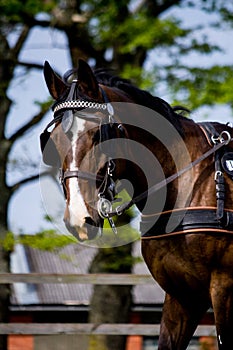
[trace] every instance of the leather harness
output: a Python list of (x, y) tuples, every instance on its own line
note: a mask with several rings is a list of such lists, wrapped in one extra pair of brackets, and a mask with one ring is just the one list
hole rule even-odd
[[(233, 234), (233, 210), (227, 209), (224, 208), (225, 192), (225, 187), (224, 172), (232, 177), (233, 173), (233, 167), (229, 169), (222, 160), (231, 159), (233, 164), (233, 152), (227, 152), (226, 145), (216, 151), (214, 154), (215, 174), (216, 194), (216, 207), (194, 207), (175, 209), (159, 213), (148, 215), (142, 215), (140, 226), (140, 228), (142, 239), (159, 239), (191, 233), (223, 234)], [(212, 123), (204, 122), (206, 123), (199, 123), (199, 126), (203, 132), (209, 144), (212, 148), (219, 139), (219, 134), (214, 127)], [(227, 131), (222, 133), (228, 133)]]
[[(109, 158), (106, 176), (101, 176), (75, 170), (70, 170), (62, 171), (60, 178), (66, 196), (65, 179), (72, 177), (83, 178), (87, 180), (101, 182), (108, 191), (101, 191), (99, 200), (97, 204), (97, 209), (101, 217), (108, 219), (113, 230), (116, 234), (116, 229), (112, 217), (116, 215), (121, 215), (124, 211), (148, 196), (151, 195), (171, 182), (214, 153), (216, 193), (216, 208), (202, 207), (194, 208), (192, 207), (172, 210), (154, 214), (141, 216), (141, 229), (142, 239), (156, 239), (160, 238), (171, 237), (175, 235), (198, 232), (220, 233), (233, 233), (233, 211), (224, 208), (225, 192), (224, 176), (223, 172), (225, 172), (233, 178), (233, 152), (226, 152), (226, 145), (233, 139), (228, 131), (223, 131), (219, 134), (214, 127), (212, 123), (204, 123), (199, 123), (199, 126), (203, 132), (211, 148), (205, 153), (182, 169), (168, 178), (156, 184), (136, 197), (114, 209), (112, 208), (112, 204), (115, 194), (115, 187), (112, 178), (112, 165), (113, 161)], [(110, 123), (100, 125), (102, 130), (107, 128), (107, 139), (112, 132), (113, 126), (115, 126), (123, 133), (122, 125), (116, 122), (113, 117), (114, 111), (103, 89), (101, 89), (104, 102), (100, 104), (86, 101), (81, 101), (77, 100), (75, 95), (76, 83), (76, 79), (72, 83), (70, 92), (66, 101), (55, 105), (55, 118), (49, 123), (40, 137), (42, 154), (48, 141), (51, 141), (52, 148), (55, 149), (48, 128), (57, 122), (61, 122), (63, 130), (66, 134), (71, 126), (74, 118), (73, 111), (79, 109), (79, 117), (99, 123), (100, 119), (86, 114), (82, 115), (82, 108), (93, 109), (106, 109), (109, 115), (108, 120)], [(51, 156), (48, 160), (44, 157), (44, 162), (50, 165), (54, 165), (51, 161)], [(65, 113), (59, 114), (60, 109)], [(172, 220), (172, 227), (168, 227)], [(230, 167), (226, 166), (229, 162)]]

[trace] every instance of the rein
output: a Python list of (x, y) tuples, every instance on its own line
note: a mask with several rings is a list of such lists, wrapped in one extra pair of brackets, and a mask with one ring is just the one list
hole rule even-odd
[[(88, 172), (83, 172), (77, 169), (71, 170), (60, 171), (60, 180), (66, 197), (66, 179), (74, 177), (101, 183), (100, 184), (99, 198), (96, 204), (99, 215), (104, 219), (108, 219), (113, 232), (117, 233), (112, 217), (121, 215), (128, 209), (142, 200), (147, 198), (178, 178), (204, 160), (213, 154), (218, 155), (218, 151), (232, 141), (233, 139), (228, 131), (222, 131), (219, 136), (211, 132), (204, 124), (209, 123), (200, 123), (200, 127), (207, 136), (208, 143), (213, 147), (203, 154), (198, 158), (180, 170), (156, 184), (129, 201), (120, 205), (113, 209), (112, 205), (115, 195), (115, 184), (112, 177), (115, 166), (114, 160), (108, 158), (107, 171), (104, 177), (97, 174), (93, 174)], [(61, 122), (63, 131), (67, 133), (70, 129), (72, 125), (75, 111), (77, 112), (77, 117), (100, 124), (100, 128), (104, 125), (101, 117), (91, 114), (91, 110), (106, 112), (108, 116), (103, 120), (112, 128), (115, 124), (122, 134), (124, 133), (121, 123), (117, 123), (114, 118), (114, 110), (104, 90), (100, 88), (104, 102), (100, 103), (89, 101), (77, 100), (75, 91), (77, 82), (75, 79), (71, 85), (71, 89), (66, 101), (56, 103), (54, 107), (54, 118), (46, 127), (44, 131), (41, 135), (42, 145), (42, 153), (44, 145), (50, 136), (49, 128), (56, 123)], [(222, 198), (221, 196), (224, 191), (222, 180), (223, 175), (218, 167), (215, 171), (215, 177), (218, 203), (217, 214), (224, 215), (224, 193)], [(210, 140), (208, 140), (208, 134), (212, 135)], [(84, 111), (85, 107), (89, 112)], [(151, 214), (155, 216), (157, 214)], [(216, 158), (215, 163), (216, 166)]]
[[(220, 143), (216, 145), (211, 149), (206, 152), (197, 159), (194, 161), (190, 163), (185, 167), (174, 174), (165, 179), (151, 187), (146, 191), (142, 193), (136, 197), (125, 203), (119, 206), (114, 210), (108, 213), (109, 216), (121, 215), (124, 211), (128, 209), (133, 205), (144, 199), (148, 196), (153, 194), (167, 185), (191, 169), (202, 161), (207, 158), (214, 153), (219, 150), (233, 140), (228, 132), (224, 131), (225, 132), (221, 133), (218, 140)], [(223, 139), (223, 135), (227, 135), (227, 139)]]

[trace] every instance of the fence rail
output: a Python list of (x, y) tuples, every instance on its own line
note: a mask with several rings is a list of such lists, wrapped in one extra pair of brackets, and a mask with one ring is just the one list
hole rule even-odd
[[(159, 334), (160, 325), (156, 324), (113, 324), (69, 323), (0, 323), (0, 335), (12, 334), (16, 335), (57, 335), (65, 334), (69, 335), (76, 334), (84, 334), (89, 335), (91, 334), (100, 335), (104, 334), (109, 335), (125, 335), (158, 336)], [(0, 273), (0, 284), (27, 283), (33, 284), (58, 283), (73, 283), (99, 285), (150, 285), (155, 283), (154, 279), (149, 275), (141, 274), (70, 274), (32, 273)], [(194, 336), (200, 337), (203, 336), (215, 336), (216, 334), (214, 325), (199, 325), (196, 330)]]
[(54, 283), (77, 283), (81, 284), (108, 285), (131, 285), (154, 284), (155, 282), (153, 278), (149, 275), (141, 274), (93, 274), (70, 274), (32, 273), (2, 273), (0, 276), (0, 284), (25, 283), (35, 284)]
[[(30, 335), (60, 335), (64, 334), (69, 335), (80, 334), (91, 335), (89, 334), (100, 335), (126, 335), (159, 336), (159, 331), (160, 325), (156, 324), (103, 324), (79, 323), (75, 324), (61, 323), (33, 323), (29, 324), (23, 323), (0, 323), (0, 335), (7, 334)], [(201, 325), (197, 327), (194, 336), (198, 337), (205, 336), (216, 336), (215, 327), (213, 326)]]

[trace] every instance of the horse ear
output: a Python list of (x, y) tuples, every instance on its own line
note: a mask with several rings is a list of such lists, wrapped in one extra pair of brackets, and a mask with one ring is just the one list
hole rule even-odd
[(50, 65), (47, 61), (45, 61), (44, 66), (44, 75), (46, 83), (46, 84), (51, 95), (55, 100), (58, 100), (64, 93), (67, 88), (66, 84), (64, 83), (58, 74), (54, 72), (54, 71)]
[(97, 80), (91, 68), (84, 60), (80, 59), (79, 58), (78, 67), (78, 77), (79, 87), (80, 89), (80, 86), (84, 93), (88, 94), (86, 95), (91, 95), (91, 97), (96, 97), (98, 96), (99, 88)]

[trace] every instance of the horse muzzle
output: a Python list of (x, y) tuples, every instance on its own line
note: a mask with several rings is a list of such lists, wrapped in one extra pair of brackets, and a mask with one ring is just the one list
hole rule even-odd
[(86, 217), (85, 220), (84, 224), (81, 226), (74, 226), (70, 224), (69, 220), (65, 219), (64, 220), (66, 227), (70, 233), (74, 236), (81, 242), (88, 240), (93, 240), (102, 230), (101, 223), (97, 223), (90, 217)]

